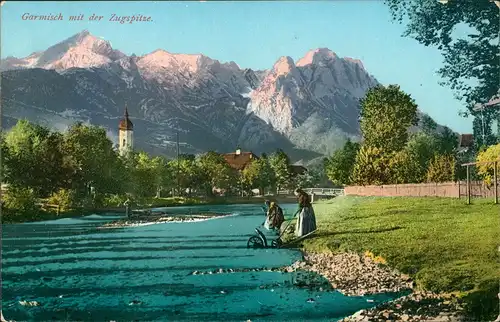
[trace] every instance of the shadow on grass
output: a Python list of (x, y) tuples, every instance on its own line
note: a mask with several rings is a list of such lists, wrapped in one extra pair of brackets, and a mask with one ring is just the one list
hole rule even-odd
[(313, 236), (322, 238), (325, 237), (330, 237), (338, 235), (349, 234), (357, 234), (376, 233), (380, 233), (393, 231), (403, 229), (403, 227), (399, 226), (394, 226), (394, 227), (378, 229), (365, 229), (353, 230), (349, 230), (334, 232), (323, 232), (317, 233)]
[(352, 215), (346, 216), (341, 218), (342, 221), (357, 220), (372, 218), (380, 218), (385, 216), (400, 215), (413, 213), (409, 210), (390, 210), (388, 211), (384, 211), (379, 213), (371, 214), (364, 216), (357, 214), (359, 215)]
[(478, 290), (470, 293), (461, 299), (466, 303), (466, 311), (467, 317), (472, 321), (494, 321), (499, 314), (499, 300), (498, 295), (500, 291), (499, 288), (499, 280), (489, 280), (479, 285)]

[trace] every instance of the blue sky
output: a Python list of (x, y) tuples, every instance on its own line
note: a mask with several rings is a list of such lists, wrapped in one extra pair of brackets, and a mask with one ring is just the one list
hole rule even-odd
[[(460, 117), (457, 112), (464, 109), (463, 103), (455, 100), (451, 90), (438, 84), (441, 79), (436, 73), (442, 65), (442, 56), (436, 49), (425, 47), (412, 39), (400, 37), (405, 27), (392, 22), (388, 9), (381, 1), (342, 1), (213, 2), (202, 2), (7, 2), (2, 6), (1, 19), (1, 56), (25, 57), (33, 52), (42, 50), (85, 29), (111, 42), (113, 47), (127, 54), (143, 55), (159, 48), (175, 53), (200, 53), (221, 61), (234, 61), (242, 68), (264, 69), (271, 67), (280, 56), (289, 56), (296, 60), (302, 57), (308, 50), (326, 46), (342, 57), (346, 56), (360, 59), (369, 73), (373, 75), (383, 84), (398, 84), (415, 99), (420, 109), (432, 116), (438, 122), (460, 132), (471, 132), (473, 120)], [(94, 14), (105, 16), (102, 21), (22, 21), (21, 16), (25, 13), (40, 15), (61, 13), (65, 16), (84, 14), (86, 18)], [(138, 22), (130, 24), (123, 24), (107, 21), (113, 13), (119, 16), (128, 16), (138, 14), (152, 17), (152, 22)]]

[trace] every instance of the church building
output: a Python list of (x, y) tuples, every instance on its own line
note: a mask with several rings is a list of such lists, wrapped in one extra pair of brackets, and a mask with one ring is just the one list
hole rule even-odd
[(119, 124), (119, 151), (121, 155), (130, 150), (132, 152), (134, 144), (133, 137), (133, 123), (130, 121), (127, 106), (125, 106), (125, 113)]

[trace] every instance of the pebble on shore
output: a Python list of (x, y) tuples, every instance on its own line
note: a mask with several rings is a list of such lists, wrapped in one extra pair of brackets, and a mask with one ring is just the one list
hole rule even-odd
[[(345, 295), (352, 296), (360, 296), (378, 293), (408, 291), (414, 289), (415, 285), (409, 276), (392, 269), (385, 265), (381, 265), (371, 256), (361, 255), (354, 253), (343, 253), (339, 254), (304, 254), (304, 260), (295, 263), (286, 270), (293, 271), (299, 269), (316, 272), (326, 278), (334, 288)], [(451, 295), (437, 294), (429, 292), (414, 291), (410, 294), (368, 310), (362, 310), (341, 320), (347, 322), (358, 321), (463, 321), (463, 307), (457, 298)]]
[(131, 227), (147, 225), (163, 223), (174, 222), (189, 222), (202, 221), (218, 217), (223, 217), (229, 215), (217, 214), (200, 214), (194, 215), (172, 216), (163, 214), (159, 215), (142, 215), (140, 216), (134, 215), (129, 218), (122, 219), (107, 223), (98, 228), (116, 228)]
[[(352, 315), (341, 320), (342, 322), (368, 321), (463, 321), (462, 314), (463, 308), (458, 299), (452, 295), (437, 294), (429, 292), (414, 291), (413, 290), (414, 284), (410, 277), (379, 263), (373, 256), (360, 255), (353, 253), (343, 253), (339, 254), (304, 254), (304, 260), (298, 261), (289, 266), (278, 268), (264, 268), (216, 269), (208, 271), (194, 271), (188, 275), (222, 274), (244, 272), (272, 272), (293, 273), (297, 274), (292, 284), (297, 287), (304, 287), (312, 290), (329, 292), (335, 289), (347, 296), (360, 296), (379, 293), (392, 292), (413, 291), (408, 295), (389, 302), (384, 303), (373, 308), (359, 311)], [(279, 285), (263, 285), (259, 288), (270, 288), (279, 287)]]

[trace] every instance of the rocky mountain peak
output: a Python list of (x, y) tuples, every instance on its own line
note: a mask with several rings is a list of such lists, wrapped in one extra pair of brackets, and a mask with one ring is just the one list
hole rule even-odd
[(162, 49), (158, 49), (150, 53), (143, 56), (138, 59), (138, 66), (145, 68), (153, 68), (176, 69), (186, 70), (190, 72), (198, 72), (199, 67), (213, 62), (215, 61), (201, 54), (174, 54)]
[(349, 58), (341, 58), (328, 48), (319, 48), (309, 51), (296, 62), (289, 56), (282, 56), (267, 70), (241, 69), (234, 61), (222, 62), (200, 54), (178, 54), (159, 49), (139, 57), (134, 55), (128, 56), (112, 48), (109, 42), (85, 30), (42, 51), (36, 52), (24, 58), (10, 57), (1, 61), (1, 70), (18, 69), (14, 71), (2, 73), (2, 101), (6, 102), (4, 112), (11, 120), (29, 117), (38, 121), (45, 119), (47, 124), (61, 123), (70, 124), (76, 120), (102, 125), (114, 130), (126, 103), (136, 116), (138, 145), (163, 153), (167, 150), (175, 154), (174, 127), (184, 131), (183, 138), (191, 151), (201, 152), (212, 149), (222, 152), (232, 151), (236, 145), (255, 151), (274, 150), (279, 147), (302, 156), (328, 154), (342, 146), (347, 138), (356, 140), (359, 136), (359, 99), (372, 87), (379, 84), (364, 68), (360, 60)]
[(298, 60), (296, 65), (299, 67), (318, 63), (333, 60), (338, 58), (338, 56), (334, 52), (327, 48), (319, 48), (317, 49), (311, 50), (306, 53), (305, 56)]
[(292, 58), (288, 56), (281, 56), (273, 66), (273, 70), (277, 76), (285, 75), (293, 71), (296, 67), (294, 62)]
[(119, 51), (113, 49), (109, 42), (93, 35), (86, 29), (54, 45), (43, 51), (36, 52), (19, 61), (10, 60), (8, 64), (3, 63), (3, 69), (28, 68), (37, 68), (61, 70), (72, 68), (86, 68), (102, 66), (116, 60), (123, 58), (125, 55)]

